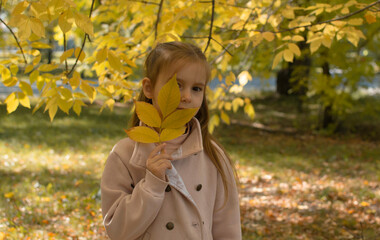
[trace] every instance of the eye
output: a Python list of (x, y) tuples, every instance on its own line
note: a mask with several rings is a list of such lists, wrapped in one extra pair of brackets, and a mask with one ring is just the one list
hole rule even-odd
[(181, 84), (177, 82), (179, 88), (183, 87), (182, 86)]
[(201, 87), (193, 87), (193, 91), (200, 92), (203, 90)]

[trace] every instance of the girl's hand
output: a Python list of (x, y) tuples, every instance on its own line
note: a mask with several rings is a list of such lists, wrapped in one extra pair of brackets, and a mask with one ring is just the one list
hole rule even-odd
[(165, 153), (165, 148), (166, 144), (164, 143), (165, 144), (161, 144), (154, 148), (154, 149), (150, 154), (148, 158), (146, 163), (147, 169), (157, 177), (163, 180), (164, 181), (166, 181), (165, 177), (165, 173), (166, 169), (171, 169), (172, 167), (171, 162), (172, 158), (169, 154)]

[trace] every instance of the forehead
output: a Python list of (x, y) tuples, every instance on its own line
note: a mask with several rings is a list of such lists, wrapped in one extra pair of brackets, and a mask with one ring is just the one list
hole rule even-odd
[(157, 80), (161, 82), (162, 83), (166, 83), (176, 72), (177, 76), (177, 79), (186, 80), (191, 80), (206, 84), (207, 80), (207, 67), (204, 62), (198, 61), (180, 61), (176, 63), (163, 69), (163, 70), (159, 75), (159, 79)]

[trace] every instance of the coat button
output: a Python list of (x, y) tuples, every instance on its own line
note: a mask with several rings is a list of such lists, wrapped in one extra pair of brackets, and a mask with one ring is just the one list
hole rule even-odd
[(196, 188), (197, 191), (200, 191), (202, 188), (202, 184), (198, 184)]
[(170, 185), (168, 185), (165, 190), (165, 192), (170, 192), (171, 190), (171, 189)]
[(168, 222), (166, 225), (166, 227), (168, 230), (172, 230), (174, 228), (174, 224), (172, 222)]

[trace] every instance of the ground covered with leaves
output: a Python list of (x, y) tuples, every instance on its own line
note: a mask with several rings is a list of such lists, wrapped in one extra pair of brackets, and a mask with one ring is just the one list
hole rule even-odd
[[(235, 162), (240, 176), (241, 186), (240, 190), (243, 234), (245, 239), (377, 239), (380, 234), (380, 153), (379, 142), (375, 139), (364, 139), (356, 134), (326, 136), (307, 131), (302, 127), (297, 119), (307, 122), (302, 116), (282, 105), (284, 101), (277, 101), (277, 106), (267, 100), (268, 106), (256, 101), (255, 105), (257, 116), (255, 124), (251, 124), (237, 114), (229, 127), (218, 128), (215, 134), (226, 148)], [(6, 115), (4, 106), (0, 106), (0, 239), (107, 239), (101, 218), (99, 184), (101, 175), (108, 153), (117, 140), (126, 137), (123, 128), (127, 127), (129, 108), (116, 107), (113, 113), (106, 111), (99, 115), (99, 106), (93, 105), (86, 109), (80, 117), (59, 114), (51, 124), (48, 115), (37, 112), (34, 116), (27, 110), (22, 110), (10, 115)], [(270, 104), (272, 110), (268, 110)]]

